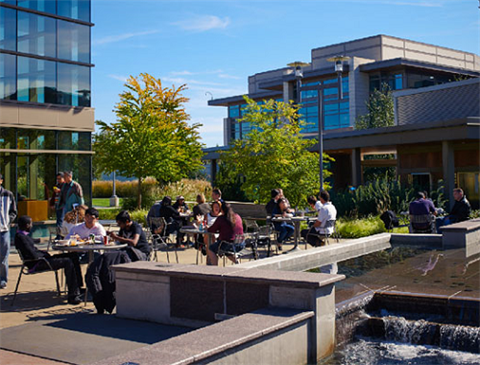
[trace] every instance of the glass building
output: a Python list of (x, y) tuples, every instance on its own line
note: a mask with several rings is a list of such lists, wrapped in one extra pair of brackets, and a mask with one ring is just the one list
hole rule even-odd
[(94, 114), (91, 105), (91, 29), (91, 0), (40, 0), (34, 1), (0, 0), (0, 171), (4, 176), (4, 186), (13, 192), (19, 201), (44, 201), (50, 196), (57, 171), (73, 170), (75, 180), (83, 186), (86, 203), (91, 204), (92, 143), (90, 138), (94, 129)]

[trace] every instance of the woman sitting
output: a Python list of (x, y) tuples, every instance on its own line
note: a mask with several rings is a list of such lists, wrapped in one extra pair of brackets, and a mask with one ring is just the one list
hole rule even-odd
[[(284, 241), (292, 236), (295, 230), (293, 225), (289, 224), (285, 221), (279, 222), (274, 222), (275, 229), (278, 231), (277, 244), (278, 249), (282, 251), (282, 245)], [(272, 213), (272, 216), (277, 217), (281, 217), (285, 218), (292, 217), (292, 213), (289, 213), (289, 209), (286, 202), (286, 199), (280, 198)]]
[[(207, 252), (208, 257), (207, 264), (210, 265), (218, 265), (218, 257), (217, 255), (219, 250), (220, 244), (225, 245), (225, 243), (229, 243), (233, 244), (237, 235), (243, 235), (243, 226), (241, 217), (235, 213), (228, 203), (224, 203), (221, 207), (223, 215), (217, 217), (212, 226), (208, 228), (208, 232), (215, 233), (219, 233), (218, 240), (210, 246)], [(242, 243), (236, 244), (234, 248), (237, 253), (244, 248), (245, 243), (243, 241)], [(231, 261), (235, 262), (235, 257), (231, 256), (228, 256)]]
[(170, 196), (165, 196), (162, 201), (162, 205), (160, 209), (160, 217), (163, 217), (165, 219), (167, 226), (165, 232), (166, 237), (176, 231), (177, 233), (177, 245), (180, 244), (183, 237), (183, 234), (180, 233), (181, 223), (180, 219), (180, 214), (172, 205), (172, 200)]
[(88, 208), (86, 205), (77, 205), (73, 210), (66, 213), (63, 221), (60, 234), (65, 237), (69, 234), (72, 228), (80, 224), (85, 222), (85, 213)]

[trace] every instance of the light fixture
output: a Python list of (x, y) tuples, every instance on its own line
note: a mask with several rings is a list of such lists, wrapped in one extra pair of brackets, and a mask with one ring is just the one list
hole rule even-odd
[(286, 65), (294, 69), (295, 75), (296, 78), (299, 79), (303, 78), (303, 69), (301, 68), (306, 67), (311, 65), (308, 63), (303, 62), (299, 61), (295, 61)]

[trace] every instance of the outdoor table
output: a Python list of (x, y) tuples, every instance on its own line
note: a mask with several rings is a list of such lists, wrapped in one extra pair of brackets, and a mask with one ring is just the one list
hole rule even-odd
[[(206, 236), (204, 240), (206, 246), (207, 251), (209, 246), (211, 238), (215, 235), (215, 232), (209, 232), (206, 230), (201, 230), (192, 226), (188, 227), (184, 227), (180, 228), (180, 232), (182, 233), (189, 234), (204, 235)], [(198, 266), (198, 253), (197, 255), (196, 263)], [(208, 262), (208, 257), (207, 260)]]
[[(60, 245), (57, 243), (52, 245), (52, 249), (67, 252), (88, 252), (88, 265), (92, 264), (94, 257), (94, 251), (107, 251), (118, 250), (124, 248), (128, 246), (127, 244), (112, 244), (106, 245), (98, 241), (94, 244), (82, 244), (73, 246), (67, 245)], [(86, 306), (88, 292), (88, 288), (85, 293), (84, 302)]]
[(300, 225), (302, 221), (307, 221), (311, 218), (307, 217), (297, 217), (293, 216), (295, 217), (272, 217), (271, 220), (273, 223), (278, 222), (292, 222), (294, 225), (294, 247), (290, 250), (286, 252), (289, 252), (297, 250), (298, 250), (298, 246), (299, 240), (298, 240), (300, 232)]

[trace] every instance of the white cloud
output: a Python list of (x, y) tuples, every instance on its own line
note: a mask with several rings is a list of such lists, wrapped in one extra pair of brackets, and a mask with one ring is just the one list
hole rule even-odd
[(218, 77), (224, 79), (242, 79), (238, 76), (231, 75), (227, 74), (222, 73), (218, 74)]
[(191, 75), (195, 74), (189, 71), (185, 70), (183, 71), (173, 71), (169, 73), (173, 76), (181, 76), (187, 75)]
[(154, 34), (160, 32), (157, 30), (152, 30), (148, 31), (129, 33), (125, 33), (116, 35), (108, 36), (94, 40), (93, 43), (95, 45), (100, 45), (117, 42), (136, 37), (139, 37)]
[(186, 19), (172, 24), (179, 26), (183, 30), (199, 32), (202, 32), (214, 29), (224, 29), (230, 25), (230, 21), (229, 17), (222, 18), (212, 15), (205, 15), (203, 16), (198, 16), (190, 19)]
[(111, 74), (107, 75), (110, 78), (121, 81), (125, 83), (129, 77), (124, 76), (120, 75)]

